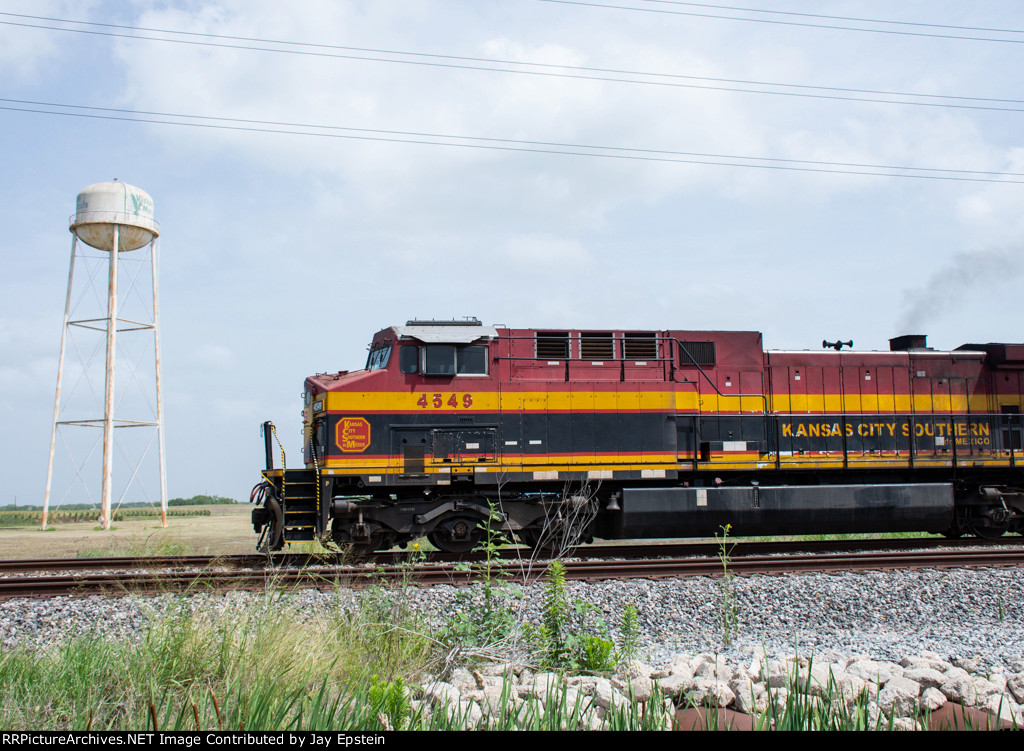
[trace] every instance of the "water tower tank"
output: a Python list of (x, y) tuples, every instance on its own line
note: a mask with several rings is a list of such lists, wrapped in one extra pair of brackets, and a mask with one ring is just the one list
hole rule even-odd
[(106, 251), (113, 250), (114, 226), (118, 225), (118, 251), (129, 251), (142, 248), (159, 235), (159, 224), (153, 219), (153, 202), (149, 194), (139, 188), (121, 182), (105, 182), (91, 185), (83, 189), (77, 196), (75, 215), (70, 219), (70, 230), (82, 241), (94, 248)]

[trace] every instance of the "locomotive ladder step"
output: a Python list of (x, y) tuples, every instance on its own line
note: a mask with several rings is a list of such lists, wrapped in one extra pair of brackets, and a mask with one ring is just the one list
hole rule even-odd
[(290, 527), (285, 527), (284, 542), (295, 543), (315, 542), (315, 533), (313, 527), (309, 525), (297, 525)]
[(285, 497), (285, 507), (297, 510), (304, 510), (315, 511), (316, 507), (316, 499), (303, 497), (297, 498), (293, 498)]

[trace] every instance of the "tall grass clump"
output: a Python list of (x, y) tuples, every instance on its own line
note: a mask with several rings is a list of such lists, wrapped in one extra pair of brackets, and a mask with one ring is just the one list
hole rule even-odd
[(374, 707), (395, 708), (395, 689), (427, 669), (433, 654), (432, 644), (418, 622), (380, 597), (365, 597), (355, 609), (312, 616), (289, 607), (281, 595), (269, 595), (260, 603), (242, 608), (230, 604), (218, 612), (209, 606), (223, 603), (221, 599), (182, 598), (163, 615), (153, 616), (149, 627), (137, 637), (115, 639), (94, 634), (79, 636), (40, 650), (20, 645), (0, 651), (0, 725), (6, 729), (227, 729), (384, 727)]
[(780, 731), (833, 730), (847, 731), (892, 730), (894, 726), (894, 718), (885, 714), (878, 706), (873, 704), (866, 688), (854, 696), (845, 694), (830, 671), (825, 685), (815, 686), (812, 676), (813, 659), (808, 664), (805, 676), (801, 677), (795, 662), (787, 677), (784, 690), (769, 688), (767, 707), (764, 712), (755, 714), (754, 723), (755, 729)]
[(414, 677), (438, 667), (438, 642), (430, 636), (431, 630), (422, 617), (400, 593), (388, 588), (377, 587), (363, 593), (357, 607), (350, 609), (336, 608), (328, 624), (325, 642), (317, 645), (320, 650), (333, 650), (337, 657), (330, 673), (339, 681), (367, 682), (374, 678), (387, 681)]

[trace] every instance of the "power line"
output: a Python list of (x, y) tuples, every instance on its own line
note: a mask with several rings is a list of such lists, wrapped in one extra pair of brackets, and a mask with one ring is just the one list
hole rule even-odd
[[(4, 16), (138, 32), (180, 35), (199, 39), (163, 38), (127, 33), (60, 27), (12, 21), (0, 21), (4, 25), (80, 34), (259, 52), (390, 63), (607, 82), (831, 100), (988, 111), (1024, 112), (1024, 100), (946, 95), (733, 79), (586, 66), (581, 66), (354, 47), (141, 27), (0, 12)], [(225, 40), (287, 46), (289, 49), (210, 41), (200, 39)], [(493, 65), (534, 67), (534, 71), (488, 67)], [(367, 55), (397, 55), (424, 59), (392, 59)], [(738, 88), (743, 86), (777, 87), (785, 91)], [(654, 80), (615, 77), (611, 76), (644, 76)], [(905, 100), (877, 97), (910, 97), (915, 99)], [(699, 81), (707, 83), (689, 83), (685, 81)], [(578, 72), (565, 73), (558, 70)]]
[[(1024, 39), (1010, 39), (909, 31), (890, 29), (866, 28), (852, 26), (762, 18), (756, 18), (691, 11), (616, 5), (578, 0), (538, 0), (546, 3), (580, 6), (648, 13), (738, 21), (754, 23), (857, 32), (902, 36), (970, 41), (1016, 44), (1024, 44)], [(1021, 32), (1014, 30), (999, 30), (1000, 33), (1016, 34)], [(743, 10), (710, 5), (698, 7), (721, 7), (728, 10)], [(970, 26), (963, 29), (970, 30)]]
[(1024, 173), (849, 163), (608, 146), (361, 128), (146, 111), (10, 99), (0, 99), (0, 110), (92, 119), (190, 127), (218, 130), (385, 142), (598, 158), (840, 174), (972, 182), (1024, 184), (1024, 180), (996, 178), (1024, 177)]
[(686, 2), (679, 0), (638, 0), (642, 2), (656, 4), (684, 6), (785, 16), (812, 18), (828, 20), (881, 24), (885, 25), (908, 26), (954, 30), (1017, 34), (1024, 34), (1024, 30), (986, 27), (978, 27), (883, 19), (877, 19), (858, 17), (836, 16), (802, 12), (751, 8), (704, 3)]

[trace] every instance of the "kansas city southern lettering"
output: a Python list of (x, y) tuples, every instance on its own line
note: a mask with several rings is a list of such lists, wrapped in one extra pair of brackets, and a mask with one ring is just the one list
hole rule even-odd
[[(842, 423), (835, 422), (803, 423), (798, 424), (786, 423), (781, 424), (781, 433), (783, 437), (805, 438), (818, 437), (902, 437), (909, 438), (913, 429), (914, 437), (947, 437), (956, 438), (959, 445), (988, 445), (990, 441), (991, 429), (990, 425), (983, 423), (949, 422), (916, 422), (912, 425), (908, 422), (861, 422)], [(958, 440), (972, 438), (970, 442)]]

